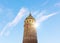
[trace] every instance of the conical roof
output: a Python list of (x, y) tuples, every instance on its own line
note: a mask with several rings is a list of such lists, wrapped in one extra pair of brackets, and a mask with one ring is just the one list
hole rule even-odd
[(33, 16), (32, 17), (31, 12), (28, 17), (25, 19), (34, 19), (35, 20)]

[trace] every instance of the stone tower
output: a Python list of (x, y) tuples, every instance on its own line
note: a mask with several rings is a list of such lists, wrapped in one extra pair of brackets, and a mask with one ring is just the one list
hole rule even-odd
[(23, 43), (37, 43), (37, 34), (35, 26), (34, 27), (35, 19), (31, 16), (31, 12), (28, 17), (25, 19), (24, 24), (24, 34), (23, 39)]

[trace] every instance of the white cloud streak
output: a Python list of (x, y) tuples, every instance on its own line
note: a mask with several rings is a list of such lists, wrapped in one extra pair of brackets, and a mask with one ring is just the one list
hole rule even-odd
[(46, 13), (46, 10), (42, 10), (41, 12), (37, 13), (38, 15), (37, 14), (36, 19), (40, 18), (42, 16)]
[(13, 21), (8, 23), (3, 29), (0, 33), (0, 36), (2, 36), (6, 30), (7, 29), (8, 29), (12, 26), (14, 26), (18, 24), (18, 23), (24, 15), (22, 14), (25, 14), (27, 12), (26, 8), (21, 8), (17, 15)]
[(52, 13), (48, 15), (44, 15), (42, 16), (38, 19), (36, 19), (36, 24), (37, 22), (38, 26), (43, 22), (47, 20), (49, 18), (57, 14), (59, 12), (55, 12), (53, 13)]
[(34, 16), (40, 12), (38, 11), (33, 11), (31, 12), (33, 16)]

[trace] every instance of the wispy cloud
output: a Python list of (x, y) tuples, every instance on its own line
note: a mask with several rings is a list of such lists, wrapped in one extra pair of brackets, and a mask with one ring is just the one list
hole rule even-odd
[[(14, 13), (13, 9), (5, 7), (6, 6), (0, 5), (0, 18), (2, 22), (5, 21), (13, 20), (11, 19), (14, 17)], [(10, 18), (10, 16), (11, 16), (11, 17)], [(6, 19), (7, 18), (9, 19)]]
[(48, 15), (44, 15), (40, 17), (38, 18), (40, 19), (36, 19), (36, 24), (37, 22), (38, 26), (43, 22), (47, 20), (49, 18), (57, 14), (59, 12), (56, 12), (52, 13)]
[(46, 13), (46, 10), (42, 10), (42, 11), (37, 13), (38, 15), (37, 14), (36, 19), (40, 18), (42, 16)]
[(0, 13), (4, 12), (3, 11), (2, 7), (1, 9), (0, 7)]
[(6, 31), (4, 34), (4, 36), (9, 36), (10, 35), (10, 31)]
[(47, 0), (42, 4), (40, 5), (43, 6), (47, 5), (49, 1)]
[(54, 7), (55, 6), (56, 7), (60, 7), (60, 1), (59, 3), (55, 3)]
[(38, 11), (33, 11), (31, 12), (33, 15), (34, 16), (40, 12)]
[(0, 33), (0, 36), (2, 36), (6, 30), (7, 28), (8, 30), (11, 26), (15, 26), (21, 19), (24, 15), (22, 14), (25, 14), (27, 10), (25, 9), (27, 8), (21, 8), (17, 15), (13, 21), (8, 23), (3, 29)]

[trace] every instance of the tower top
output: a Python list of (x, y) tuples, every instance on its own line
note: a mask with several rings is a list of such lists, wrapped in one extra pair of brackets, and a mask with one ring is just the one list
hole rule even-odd
[(27, 16), (26, 20), (29, 19), (34, 19), (35, 20), (33, 16), (32, 17), (31, 12), (28, 17)]

